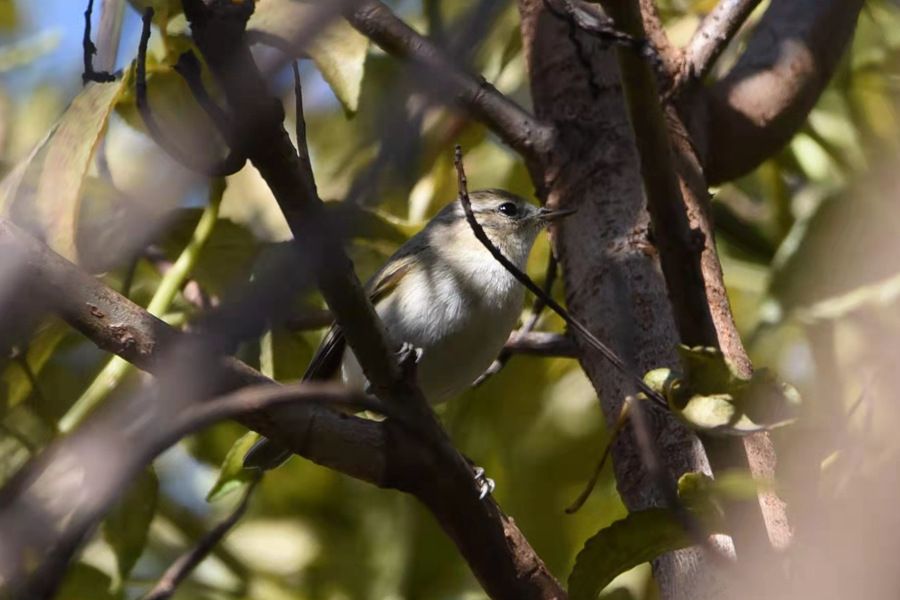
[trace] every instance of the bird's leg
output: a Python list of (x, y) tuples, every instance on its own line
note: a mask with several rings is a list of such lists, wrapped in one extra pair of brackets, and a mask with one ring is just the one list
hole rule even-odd
[[(415, 346), (408, 342), (404, 342), (396, 353), (397, 359), (404, 376), (409, 380), (415, 380), (416, 368), (423, 354), (423, 349)], [(370, 395), (373, 394), (373, 388), (369, 382), (365, 389), (365, 393)]]

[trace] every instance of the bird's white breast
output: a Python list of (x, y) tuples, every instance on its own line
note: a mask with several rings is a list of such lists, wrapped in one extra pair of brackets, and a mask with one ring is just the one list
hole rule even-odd
[[(407, 342), (423, 350), (417, 371), (420, 385), (427, 399), (433, 403), (441, 402), (465, 390), (491, 363), (498, 355), (519, 317), (524, 299), (524, 290), (514, 278), (481, 247), (473, 245), (461, 252), (455, 251), (452, 256), (428, 257), (403, 277), (396, 288), (383, 300), (376, 305), (376, 310), (396, 344)], [(348, 349), (342, 367), (343, 379), (351, 386), (365, 388), (365, 379), (355, 358)]]

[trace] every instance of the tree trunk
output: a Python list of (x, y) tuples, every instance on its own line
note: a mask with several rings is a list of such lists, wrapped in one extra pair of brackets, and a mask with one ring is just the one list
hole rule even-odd
[[(538, 117), (556, 125), (560, 133), (553, 148), (540, 164), (530, 166), (537, 186), (550, 206), (578, 207), (578, 216), (557, 227), (555, 241), (566, 287), (566, 299), (570, 311), (623, 357), (637, 375), (659, 366), (678, 366), (675, 350), (679, 340), (655, 248), (648, 239), (648, 220), (641, 181), (640, 166), (621, 88), (615, 50), (602, 47), (593, 37), (570, 28), (570, 24), (549, 12), (543, 0), (520, 0), (523, 42), (526, 48), (534, 107)], [(663, 599), (721, 598), (726, 592), (698, 548), (668, 553), (653, 563)], [(699, 440), (667, 414), (648, 411), (652, 434), (671, 475), (676, 478), (686, 471), (709, 471), (709, 465)], [(628, 429), (614, 446), (613, 457), (619, 492), (630, 511), (664, 504), (663, 496), (644, 467), (633, 437)], [(582, 365), (597, 391), (607, 422), (614, 422), (625, 396), (634, 393), (634, 383), (611, 367), (598, 353), (582, 343)]]

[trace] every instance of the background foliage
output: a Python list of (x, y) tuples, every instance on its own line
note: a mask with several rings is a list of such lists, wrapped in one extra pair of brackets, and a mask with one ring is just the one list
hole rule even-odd
[[(891, 433), (899, 417), (891, 395), (891, 366), (897, 363), (900, 229), (896, 170), (900, 125), (896, 99), (900, 78), (900, 7), (891, 1), (871, 0), (863, 12), (853, 46), (802, 130), (782, 152), (745, 177), (716, 191), (714, 202), (719, 247), (735, 316), (755, 364), (770, 367), (801, 389), (806, 400), (799, 424), (778, 433), (784, 478), (779, 487), (794, 507), (817, 506), (819, 511), (801, 518), (839, 523), (822, 540), (859, 524), (850, 514), (865, 510), (875, 517), (863, 532), (897, 520), (888, 514), (900, 449)], [(79, 91), (80, 5), (0, 2), (0, 159), (6, 172), (0, 206), (34, 227), (56, 250), (75, 258), (146, 307), (166, 284), (174, 293), (155, 302), (158, 314), (173, 323), (189, 324), (200, 303), (215, 302), (259, 269), (289, 233), (261, 178), (249, 167), (228, 179), (221, 200), (156, 149), (135, 118), (131, 77), (103, 97), (72, 100)], [(354, 219), (352, 256), (363, 278), (456, 193), (450, 150), (457, 141), (465, 147), (471, 188), (502, 187), (530, 197), (533, 189), (522, 163), (479, 124), (429, 103), (413, 90), (411, 74), (345, 26), (332, 29), (303, 66), (312, 161), (323, 198), (348, 201), (375, 212)], [(178, 593), (177, 598), (480, 598), (483, 594), (452, 546), (426, 512), (410, 498), (366, 485), (296, 458), (264, 479), (241, 523)], [(585, 540), (625, 514), (608, 467), (587, 504), (573, 516), (563, 512), (582, 488), (608, 438), (593, 390), (573, 360), (517, 357), (487, 383), (439, 409), (457, 445), (497, 481), (496, 497), (557, 576), (566, 579)], [(186, 440), (163, 455), (124, 499), (73, 566), (60, 599), (140, 596), (175, 557), (228, 512), (240, 496), (233, 480), (206, 499), (243, 428), (227, 422)], [(0, 477), (4, 480), (59, 431), (61, 420), (101, 373), (117, 384), (98, 393), (115, 395), (141, 384), (142, 376), (128, 367), (110, 367), (108, 358), (83, 337), (52, 320), (23, 339), (0, 373)], [(505, 93), (528, 105), (525, 65), (514, 2), (390, 2), (409, 23), (437, 38)], [(185, 43), (183, 19), (170, 14), (166, 37), (153, 36), (150, 102), (180, 143), (205, 153), (215, 135), (170, 67)], [(241, 358), (281, 381), (299, 378), (323, 332), (277, 329), (239, 350)], [(659, 3), (674, 43), (685, 43), (713, 1), (669, 0)], [(603, 597), (653, 598), (655, 592), (646, 564), (615, 579)], [(854, 561), (875, 595), (895, 583), (866, 552)], [(171, 267), (195, 236), (203, 207), (216, 226), (194, 245), (180, 280)], [(136, 13), (128, 9), (119, 63), (126, 71), (135, 51)], [(262, 0), (256, 24), (273, 30), (286, 22), (274, 0)], [(549, 248), (543, 239), (531, 258), (530, 274), (540, 280)], [(160, 178), (184, 183), (174, 197), (158, 190)], [(290, 114), (292, 99), (287, 73), (277, 81)], [(546, 314), (540, 328), (560, 331), (561, 322)], [(147, 217), (140, 233), (126, 226), (137, 215)]]

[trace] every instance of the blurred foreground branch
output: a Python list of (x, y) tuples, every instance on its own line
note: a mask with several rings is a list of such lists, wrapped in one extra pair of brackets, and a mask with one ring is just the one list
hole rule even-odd
[(427, 69), (426, 83), (453, 95), (473, 116), (483, 122), (514, 149), (527, 158), (534, 159), (547, 151), (555, 134), (554, 128), (538, 120), (517, 104), (505, 96), (483, 78), (474, 76), (460, 69), (431, 41), (419, 34), (399, 18), (381, 0), (364, 0), (346, 12), (346, 17), (353, 26), (389, 53)]

